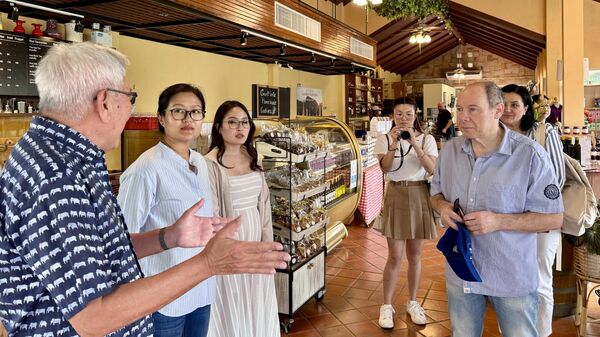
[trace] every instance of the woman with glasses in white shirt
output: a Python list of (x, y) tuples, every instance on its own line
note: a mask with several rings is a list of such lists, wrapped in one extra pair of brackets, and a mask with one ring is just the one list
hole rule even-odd
[[(199, 89), (189, 84), (175, 84), (165, 89), (158, 98), (158, 109), (159, 129), (162, 134), (160, 142), (143, 153), (121, 176), (118, 200), (130, 233), (143, 233), (159, 229), (159, 240), (164, 252), (143, 258), (139, 262), (144, 275), (148, 277), (155, 275), (188, 259), (201, 252), (203, 248), (173, 248), (167, 246), (165, 236), (170, 235), (168, 226), (176, 221), (180, 215), (199, 200), (204, 197), (204, 205), (196, 215), (213, 217), (213, 202), (207, 162), (201, 154), (189, 148), (190, 144), (199, 136), (205, 113), (205, 99)], [(210, 315), (210, 306), (214, 299), (215, 279), (210, 278), (190, 290), (174, 301), (166, 305), (153, 315), (155, 337), (206, 337)]]
[[(214, 194), (213, 200), (219, 216), (230, 217), (242, 216), (242, 223), (236, 236), (236, 240), (255, 241), (273, 241), (273, 236), (269, 190), (266, 183), (252, 139), (255, 131), (255, 126), (246, 107), (238, 101), (225, 101), (217, 110), (212, 129), (211, 151), (205, 157), (213, 161), (216, 169), (211, 177)], [(217, 289), (214, 302), (212, 306), (209, 337), (280, 337), (278, 312), (273, 275), (248, 275), (229, 275), (217, 277)]]

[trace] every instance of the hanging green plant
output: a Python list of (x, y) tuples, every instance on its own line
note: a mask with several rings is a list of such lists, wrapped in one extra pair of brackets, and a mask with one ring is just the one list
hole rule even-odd
[(390, 19), (407, 18), (415, 17), (419, 19), (423, 19), (433, 15), (442, 18), (447, 18), (448, 6), (447, 0), (384, 0), (382, 4), (372, 7), (375, 12), (380, 16)]

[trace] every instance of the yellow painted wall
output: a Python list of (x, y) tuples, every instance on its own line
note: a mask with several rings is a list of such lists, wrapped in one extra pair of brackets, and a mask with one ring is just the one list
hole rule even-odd
[(589, 63), (590, 69), (600, 69), (600, 19), (600, 3), (592, 0), (584, 0), (584, 56), (589, 58)]
[(293, 118), (296, 114), (296, 88), (298, 84), (307, 87), (323, 89), (324, 115), (334, 114), (341, 110), (343, 98), (341, 76), (327, 76), (289, 69), (272, 65), (213, 54), (129, 37), (121, 36), (120, 50), (128, 56), (131, 62), (128, 72), (128, 79), (140, 95), (136, 104), (136, 112), (141, 113), (155, 114), (158, 96), (163, 89), (172, 84), (180, 82), (192, 83), (198, 86), (205, 96), (207, 108), (207, 120), (212, 120), (217, 108), (224, 100), (237, 99), (251, 109), (252, 97), (251, 84), (265, 84), (291, 88), (291, 113)]
[(365, 33), (365, 26), (367, 27), (367, 35), (371, 34), (388, 23), (388, 19), (378, 16), (375, 12), (370, 9), (368, 11), (368, 21), (366, 25), (366, 18), (365, 7), (356, 5), (350, 3), (344, 6), (342, 11), (338, 11), (338, 15), (337, 18), (346, 24), (363, 33)]
[(156, 114), (158, 95), (169, 85), (177, 83), (191, 83), (199, 87), (205, 96), (206, 102), (207, 118), (211, 121), (217, 108), (223, 101), (234, 99), (239, 101), (251, 108), (251, 84), (267, 84), (267, 65), (262, 63), (254, 62), (158, 43), (125, 36), (121, 36), (120, 46), (119, 50), (128, 56), (131, 63), (128, 69), (128, 80), (139, 94), (136, 113)]

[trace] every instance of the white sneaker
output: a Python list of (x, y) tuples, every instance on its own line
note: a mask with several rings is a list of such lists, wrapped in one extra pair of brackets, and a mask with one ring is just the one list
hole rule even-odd
[(425, 311), (424, 310), (418, 302), (414, 301), (409, 301), (407, 304), (407, 312), (410, 316), (412, 321), (414, 324), (423, 325), (427, 323), (427, 319), (425, 315)]
[(394, 326), (393, 315), (395, 312), (391, 304), (385, 304), (380, 307), (379, 327), (386, 329), (392, 329)]

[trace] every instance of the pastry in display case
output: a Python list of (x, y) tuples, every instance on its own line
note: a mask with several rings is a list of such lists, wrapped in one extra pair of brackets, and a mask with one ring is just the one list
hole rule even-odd
[(266, 180), (271, 192), (274, 240), (280, 242), (293, 258), (285, 270), (278, 270), (275, 279), (279, 312), (288, 318), (281, 321), (285, 331), (291, 327), (293, 315), (301, 306), (313, 297), (320, 301), (325, 293), (325, 255), (347, 236), (347, 231), (343, 222), (351, 220), (357, 205), (360, 191), (360, 183), (358, 178), (361, 169), (358, 144), (348, 127), (334, 119), (326, 118), (287, 120), (283, 123), (278, 120), (254, 120), (258, 130), (255, 139), (255, 146), (261, 157)]

